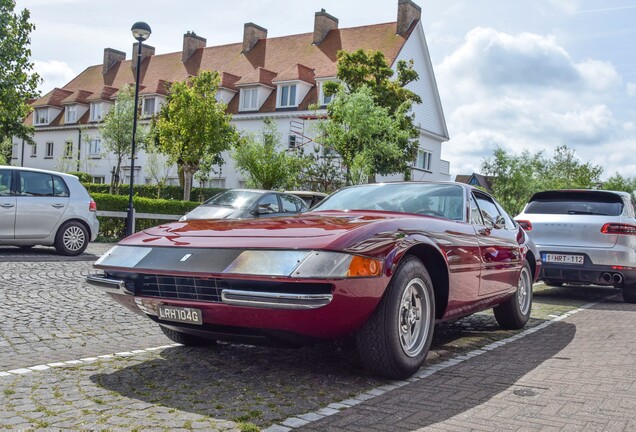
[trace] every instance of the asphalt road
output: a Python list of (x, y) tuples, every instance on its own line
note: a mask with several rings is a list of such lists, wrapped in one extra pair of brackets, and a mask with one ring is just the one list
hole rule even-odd
[[(482, 369), (505, 370), (519, 366), (517, 358), (504, 353), (512, 347), (562, 328), (566, 322), (591, 313), (590, 303), (618, 304), (606, 296), (618, 293), (608, 289), (549, 289), (537, 284), (530, 334), (499, 330), (491, 314), (478, 314), (451, 324), (438, 325), (427, 367), (409, 382), (395, 382), (368, 376), (360, 366), (351, 340), (299, 349), (279, 349), (226, 344), (203, 348), (187, 348), (170, 342), (153, 322), (130, 312), (82, 281), (94, 262), (110, 245), (94, 244), (79, 258), (61, 258), (52, 249), (38, 247), (28, 251), (0, 246), (0, 364), (0, 428), (145, 429), (259, 430), (284, 431), (299, 427), (315, 430), (368, 430), (368, 420), (374, 417), (378, 430), (430, 428), (457, 430), (429, 420), (418, 420), (417, 413), (433, 410), (431, 404), (413, 396), (425, 380), (437, 379), (431, 390), (444, 383), (444, 390), (426, 397), (443, 402), (455, 384), (460, 389), (477, 378), (471, 375)], [(523, 372), (535, 371), (576, 339), (569, 329), (557, 344), (543, 349), (540, 343), (529, 348), (536, 358), (512, 377), (519, 381)], [(492, 392), (473, 402), (472, 408), (492, 403), (493, 397), (506, 392)], [(444, 422), (466, 412), (455, 408), (441, 417)], [(400, 425), (385, 422), (410, 413), (409, 420)], [(636, 308), (619, 303), (631, 317)], [(384, 412), (383, 416), (373, 417), (365, 410)], [(624, 430), (626, 423), (615, 423), (614, 430)], [(412, 399), (406, 407), (401, 405), (404, 397)], [(600, 315), (602, 325), (614, 325)], [(633, 384), (634, 374), (622, 378)], [(635, 384), (626, 393), (634, 397)], [(459, 373), (452, 368), (468, 368)], [(634, 346), (621, 340), (623, 347)]]

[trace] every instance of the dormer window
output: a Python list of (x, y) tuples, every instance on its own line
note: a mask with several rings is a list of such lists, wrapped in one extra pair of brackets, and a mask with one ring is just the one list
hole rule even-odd
[(102, 102), (93, 102), (92, 104), (91, 102), (90, 113), (90, 117), (91, 121), (101, 121), (103, 117), (103, 107)]
[(76, 123), (77, 121), (77, 106), (75, 105), (67, 105), (65, 111), (65, 123)]
[(279, 107), (293, 107), (297, 106), (296, 97), (296, 84), (292, 84), (288, 85), (281, 85), (279, 88), (280, 92), (279, 103)]
[(334, 78), (335, 79), (331, 79), (321, 80), (319, 86), (319, 103), (321, 106), (325, 106), (329, 104), (333, 99), (334, 95), (326, 95), (325, 92), (325, 84), (328, 82), (338, 82), (340, 81)]
[(49, 112), (48, 108), (40, 108), (35, 110), (35, 124), (38, 125), (46, 125), (50, 123), (49, 118)]
[(145, 117), (149, 117), (154, 115), (155, 113), (155, 100), (154, 96), (149, 98), (144, 98), (143, 103), (143, 114)]
[(258, 110), (258, 88), (251, 88), (249, 89), (245, 88), (240, 90), (240, 109), (243, 111)]

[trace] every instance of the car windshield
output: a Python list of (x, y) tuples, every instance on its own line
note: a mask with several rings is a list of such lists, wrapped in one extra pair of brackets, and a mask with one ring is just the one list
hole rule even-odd
[(582, 192), (570, 191), (549, 191), (535, 194), (525, 209), (525, 213), (529, 214), (584, 215), (593, 215), (616, 216), (620, 215), (623, 210), (623, 203), (621, 197), (615, 194), (599, 191)]
[(412, 213), (437, 216), (455, 220), (464, 220), (464, 194), (461, 186), (449, 184), (423, 183), (381, 183), (379, 184), (355, 186), (343, 189), (331, 195), (311, 211), (338, 210), (373, 210)]
[(206, 206), (220, 206), (236, 208), (238, 209), (250, 206), (258, 197), (262, 196), (262, 193), (257, 191), (239, 190), (229, 190), (213, 196), (202, 204)]

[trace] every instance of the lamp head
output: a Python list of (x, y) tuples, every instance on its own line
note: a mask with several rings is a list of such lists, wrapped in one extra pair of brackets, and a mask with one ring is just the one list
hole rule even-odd
[(151, 28), (147, 23), (139, 21), (134, 24), (131, 29), (133, 36), (137, 41), (142, 42), (146, 40), (150, 37), (151, 32)]

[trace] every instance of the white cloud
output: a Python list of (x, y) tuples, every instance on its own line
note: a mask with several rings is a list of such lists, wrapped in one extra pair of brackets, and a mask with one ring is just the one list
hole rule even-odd
[(627, 83), (627, 94), (632, 97), (635, 97), (636, 95), (636, 83), (630, 82), (631, 83)]
[(66, 63), (54, 60), (50, 61), (36, 61), (34, 63), (34, 68), (43, 80), (43, 82), (40, 86), (43, 95), (55, 87), (60, 87), (64, 85), (74, 78), (76, 74)]
[[(534, 152), (543, 150), (549, 156), (557, 145), (566, 144), (578, 153), (584, 161), (599, 157), (592, 150), (618, 139), (618, 133), (625, 130), (624, 123), (617, 120), (611, 108), (612, 97), (622, 90), (622, 79), (611, 63), (590, 59), (578, 63), (552, 37), (529, 33), (512, 35), (489, 28), (476, 28), (467, 33), (463, 44), (443, 60), (436, 70), (445, 107), (451, 140), (444, 147), (444, 158), (450, 160), (452, 173), (466, 173), (479, 170), (482, 161), (498, 146), (510, 152), (518, 153), (526, 149)], [(636, 91), (636, 83), (631, 88), (628, 83), (628, 91)]]

